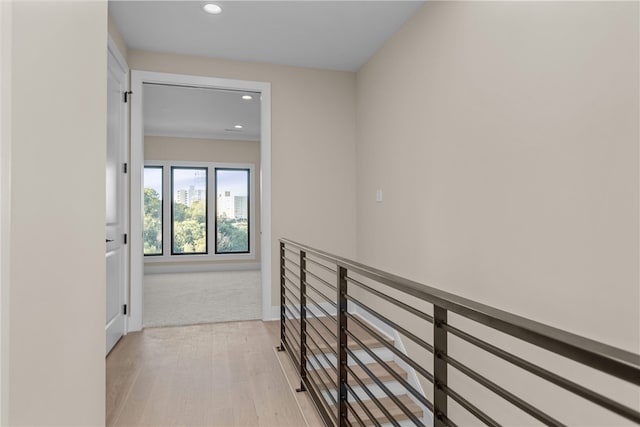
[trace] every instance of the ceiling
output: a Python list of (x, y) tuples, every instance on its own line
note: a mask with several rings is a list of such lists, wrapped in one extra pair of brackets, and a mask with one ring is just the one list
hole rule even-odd
[[(295, 66), (356, 72), (409, 18), (425, 2), (396, 0), (386, 1), (314, 1), (310, 0), (290, 1), (211, 1), (223, 7), (220, 15), (209, 15), (202, 10), (205, 1), (123, 1), (109, 0), (109, 13), (128, 47), (134, 49)], [(242, 100), (240, 92), (154, 85), (144, 85), (144, 121), (145, 135), (217, 139), (258, 141), (260, 134), (260, 109), (258, 95), (251, 101)], [(242, 125), (243, 129), (235, 129), (234, 125)]]
[(347, 71), (357, 71), (406, 21), (423, 3), (422, 1), (267, 1), (211, 1), (223, 7), (220, 15), (211, 15), (202, 11), (203, 1), (119, 1), (109, 0), (109, 12), (129, 48), (161, 52), (174, 53), (277, 64)]
[[(212, 89), (148, 84), (144, 84), (143, 109), (144, 132), (146, 136), (162, 136), (213, 139), (258, 141), (260, 137), (260, 95), (255, 93)], [(254, 99), (248, 100), (242, 99), (242, 95), (250, 95)], [(240, 125), (243, 129), (236, 129), (234, 125)]]

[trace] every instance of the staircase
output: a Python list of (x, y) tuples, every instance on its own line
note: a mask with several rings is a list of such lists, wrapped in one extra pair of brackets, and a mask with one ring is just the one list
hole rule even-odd
[[(406, 390), (383, 365), (379, 363), (354, 340), (349, 338), (348, 347), (355, 357), (348, 356), (348, 374), (351, 387), (348, 400), (352, 406), (348, 411), (348, 419), (353, 426), (361, 425), (358, 419), (366, 426), (379, 425), (391, 425), (387, 415), (391, 415), (400, 426), (426, 424), (423, 408), (416, 403)], [(336, 317), (318, 317), (308, 316), (306, 325), (308, 350), (307, 355), (307, 371), (315, 383), (319, 385), (327, 409), (336, 415), (337, 390), (335, 386), (337, 382), (336, 359), (335, 353), (337, 346), (336, 334)], [(409, 381), (409, 374), (395, 361), (393, 352), (354, 322), (349, 324), (349, 331), (352, 333), (394, 372), (403, 379)], [(385, 336), (387, 345), (395, 346), (394, 340), (380, 331), (381, 335)], [(290, 319), (291, 325), (299, 331), (300, 323), (298, 319)], [(389, 396), (383, 387), (395, 397), (397, 401), (404, 405), (409, 414)], [(358, 318), (372, 328), (377, 329), (361, 317)], [(360, 366), (355, 359), (356, 357), (365, 367)], [(361, 385), (354, 377), (354, 373), (363, 385)], [(381, 386), (373, 378), (377, 379)], [(376, 399), (377, 403), (372, 398)]]
[[(594, 409), (603, 412), (602, 425), (620, 424), (621, 417), (640, 425), (640, 412), (634, 402), (611, 398), (628, 394), (629, 387), (640, 387), (640, 355), (577, 335), (492, 307), (287, 239), (280, 239), (280, 278), (281, 350), (286, 350), (298, 368), (302, 381), (326, 426), (410, 425), (443, 427), (453, 425), (500, 425), (496, 417), (504, 417), (506, 407), (511, 417), (509, 424), (525, 424), (534, 419), (546, 425), (572, 424), (561, 419), (576, 420), (573, 424), (583, 424)], [(549, 359), (535, 354), (524, 356), (512, 353), (507, 340), (522, 342), (571, 361), (589, 378), (602, 375), (602, 383), (616, 392), (604, 396), (596, 383), (586, 384), (563, 376)], [(448, 343), (451, 337), (473, 346), (471, 359), (491, 355), (508, 370), (490, 369), (481, 373), (463, 361), (470, 358), (470, 353)], [(476, 407), (474, 391), (478, 385), (487, 390), (499, 401), (484, 408)], [(547, 385), (547, 393), (536, 392), (536, 398), (544, 396), (545, 401), (527, 402), (524, 391), (530, 383), (536, 390)], [(557, 405), (560, 391), (564, 398), (582, 398), (579, 411), (572, 405)], [(400, 337), (417, 350), (411, 356), (404, 352), (404, 342), (394, 342), (391, 336)], [(448, 380), (450, 370), (465, 380), (452, 387)], [(501, 345), (493, 342), (489, 328), (504, 335)], [(419, 383), (428, 383), (429, 399)], [(421, 352), (430, 360), (426, 364)]]

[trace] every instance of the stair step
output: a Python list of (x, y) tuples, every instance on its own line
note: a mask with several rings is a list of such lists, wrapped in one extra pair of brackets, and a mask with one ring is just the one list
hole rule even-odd
[[(373, 363), (365, 365), (380, 381), (384, 383), (396, 381), (394, 377), (381, 365), (377, 363)], [(374, 382), (369, 375), (365, 372), (363, 368), (358, 365), (350, 366), (350, 367), (361, 381), (365, 384), (373, 384)], [(406, 380), (408, 377), (407, 372), (399, 366), (396, 362), (391, 361), (387, 362), (388, 366), (402, 378)], [(323, 370), (331, 377), (335, 376), (335, 372), (331, 369), (325, 368)], [(352, 384), (352, 387), (357, 385), (356, 380), (350, 380), (349, 383)], [(320, 377), (325, 380), (327, 376), (323, 373), (319, 373)]]
[[(378, 399), (378, 402), (386, 409), (396, 421), (401, 421), (411, 419), (390, 397)], [(381, 424), (386, 424), (390, 422), (385, 415), (373, 401), (369, 400), (363, 400), (362, 403), (367, 407), (374, 417), (377, 422)], [(407, 407), (407, 409), (419, 419), (423, 418), (423, 412), (420, 406), (418, 405), (405, 394), (396, 397)], [(370, 419), (359, 403), (354, 401), (350, 404), (355, 410), (357, 414), (366, 426), (375, 425), (374, 421)], [(354, 415), (349, 413), (348, 419), (355, 426), (358, 422)]]
[[(317, 346), (308, 338), (307, 343), (314, 353), (334, 353), (337, 346), (337, 342), (334, 332), (337, 328), (335, 317), (321, 317), (315, 318), (311, 317), (307, 319), (307, 334), (311, 336), (317, 345)], [(372, 336), (366, 331), (354, 322), (350, 322), (348, 327), (350, 332), (358, 338), (364, 344), (371, 349), (385, 347), (385, 345)], [(348, 338), (348, 348), (352, 350), (357, 350), (361, 348), (355, 340)], [(298, 332), (300, 327), (300, 323), (299, 319), (286, 319)], [(393, 340), (385, 337), (385, 342), (390, 345), (394, 344)], [(323, 327), (324, 324), (327, 328)]]

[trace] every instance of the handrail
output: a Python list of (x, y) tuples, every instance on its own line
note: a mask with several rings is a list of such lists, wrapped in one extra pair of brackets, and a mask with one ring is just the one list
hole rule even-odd
[(288, 239), (280, 239), (283, 243), (291, 245), (367, 277), (385, 284), (389, 287), (442, 307), (448, 310), (534, 344), (592, 367), (604, 366), (604, 372), (640, 386), (640, 376), (638, 372), (640, 365), (640, 354), (636, 354), (584, 337), (471, 300), (389, 273), (311, 247)]
[[(453, 313), (632, 384), (640, 386), (640, 355), (630, 352), (428, 286), (365, 265), (288, 239), (280, 239), (281, 305), (281, 351), (286, 350), (300, 369), (301, 385), (299, 391), (308, 390), (325, 423), (329, 426), (363, 425), (359, 415), (349, 419), (348, 411), (353, 409), (349, 392), (374, 425), (379, 425), (348, 381), (351, 377), (384, 414), (390, 424), (399, 425), (391, 413), (380, 404), (372, 391), (347, 366), (348, 360), (360, 366), (378, 388), (386, 394), (410, 420), (419, 426), (423, 423), (366, 367), (348, 343), (357, 343), (359, 349), (380, 365), (423, 406), (434, 414), (435, 427), (456, 425), (447, 412), (447, 398), (451, 398), (481, 421), (489, 425), (499, 425), (492, 417), (447, 385), (447, 367), (450, 366), (477, 383), (494, 392), (505, 401), (549, 425), (563, 425), (559, 421), (465, 365), (447, 352), (447, 335), (451, 334), (511, 364), (625, 418), (640, 423), (640, 412), (536, 365), (451, 325), (447, 320), (447, 312)], [(335, 359), (335, 365), (322, 353), (323, 359), (335, 375), (337, 401), (332, 394), (330, 403), (314, 390), (318, 387), (313, 377), (306, 373), (311, 372), (306, 350), (307, 336), (318, 347), (312, 336), (308, 334), (306, 325), (328, 346), (324, 336), (307, 319), (307, 315), (320, 322), (337, 347), (327, 350)], [(433, 370), (430, 374), (423, 365), (383, 340), (382, 336), (347, 310), (347, 301), (363, 310), (376, 320), (396, 331), (433, 355)], [(351, 330), (351, 321), (433, 385), (433, 402), (419, 395), (417, 389), (400, 377), (360, 339)], [(361, 294), (356, 298), (347, 291), (349, 284), (368, 294), (394, 305), (399, 310), (416, 315), (418, 319), (428, 322), (433, 330), (433, 344), (376, 311), (362, 301)], [(382, 292), (355, 278), (354, 274), (433, 305), (433, 316)], [(307, 298), (335, 328), (335, 333), (307, 307)], [(307, 288), (322, 297), (330, 308), (325, 309), (307, 294)], [(307, 264), (323, 267), (324, 274), (307, 272)], [(299, 352), (293, 354), (289, 342), (294, 337)], [(299, 330), (287, 328), (290, 321), (299, 321)], [(294, 304), (298, 317), (288, 308), (287, 303)], [(286, 293), (293, 293), (299, 305), (295, 304)], [(335, 275), (335, 286), (326, 276)], [(318, 364), (321, 360), (311, 352), (312, 357)], [(296, 292), (286, 285), (288, 281), (294, 286)], [(335, 318), (327, 310), (336, 310)], [(328, 297), (335, 292), (335, 302)], [(294, 260), (291, 254), (299, 256), (299, 260)], [(319, 289), (329, 289), (328, 295)]]

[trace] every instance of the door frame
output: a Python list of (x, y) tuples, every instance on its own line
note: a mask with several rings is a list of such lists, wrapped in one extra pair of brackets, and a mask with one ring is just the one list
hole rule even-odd
[(129, 332), (142, 330), (143, 324), (143, 279), (144, 273), (143, 236), (143, 179), (144, 157), (143, 90), (144, 83), (167, 84), (255, 92), (260, 93), (261, 113), (261, 125), (260, 148), (261, 258), (262, 320), (272, 320), (271, 305), (271, 264), (272, 260), (271, 221), (271, 84), (267, 82), (251, 81), (135, 70), (131, 70), (131, 120), (130, 215), (130, 229), (132, 238), (130, 240), (130, 306), (128, 326)]
[[(117, 45), (109, 34), (107, 46), (108, 55), (112, 55), (123, 74), (125, 92), (130, 90), (129, 73), (130, 70), (126, 60), (118, 48)], [(129, 163), (130, 149), (129, 122), (129, 104), (123, 102), (124, 114), (121, 132), (124, 144), (123, 161), (127, 164)], [(130, 236), (129, 209), (130, 196), (129, 187), (129, 173), (124, 176), (125, 182), (123, 189), (123, 228), (126, 234)], [(124, 270), (123, 275), (124, 277), (123, 302), (127, 307), (129, 306), (130, 268), (130, 245), (125, 243)], [(129, 315), (124, 315), (124, 326), (123, 335), (126, 335), (129, 329), (128, 323), (129, 321)]]

